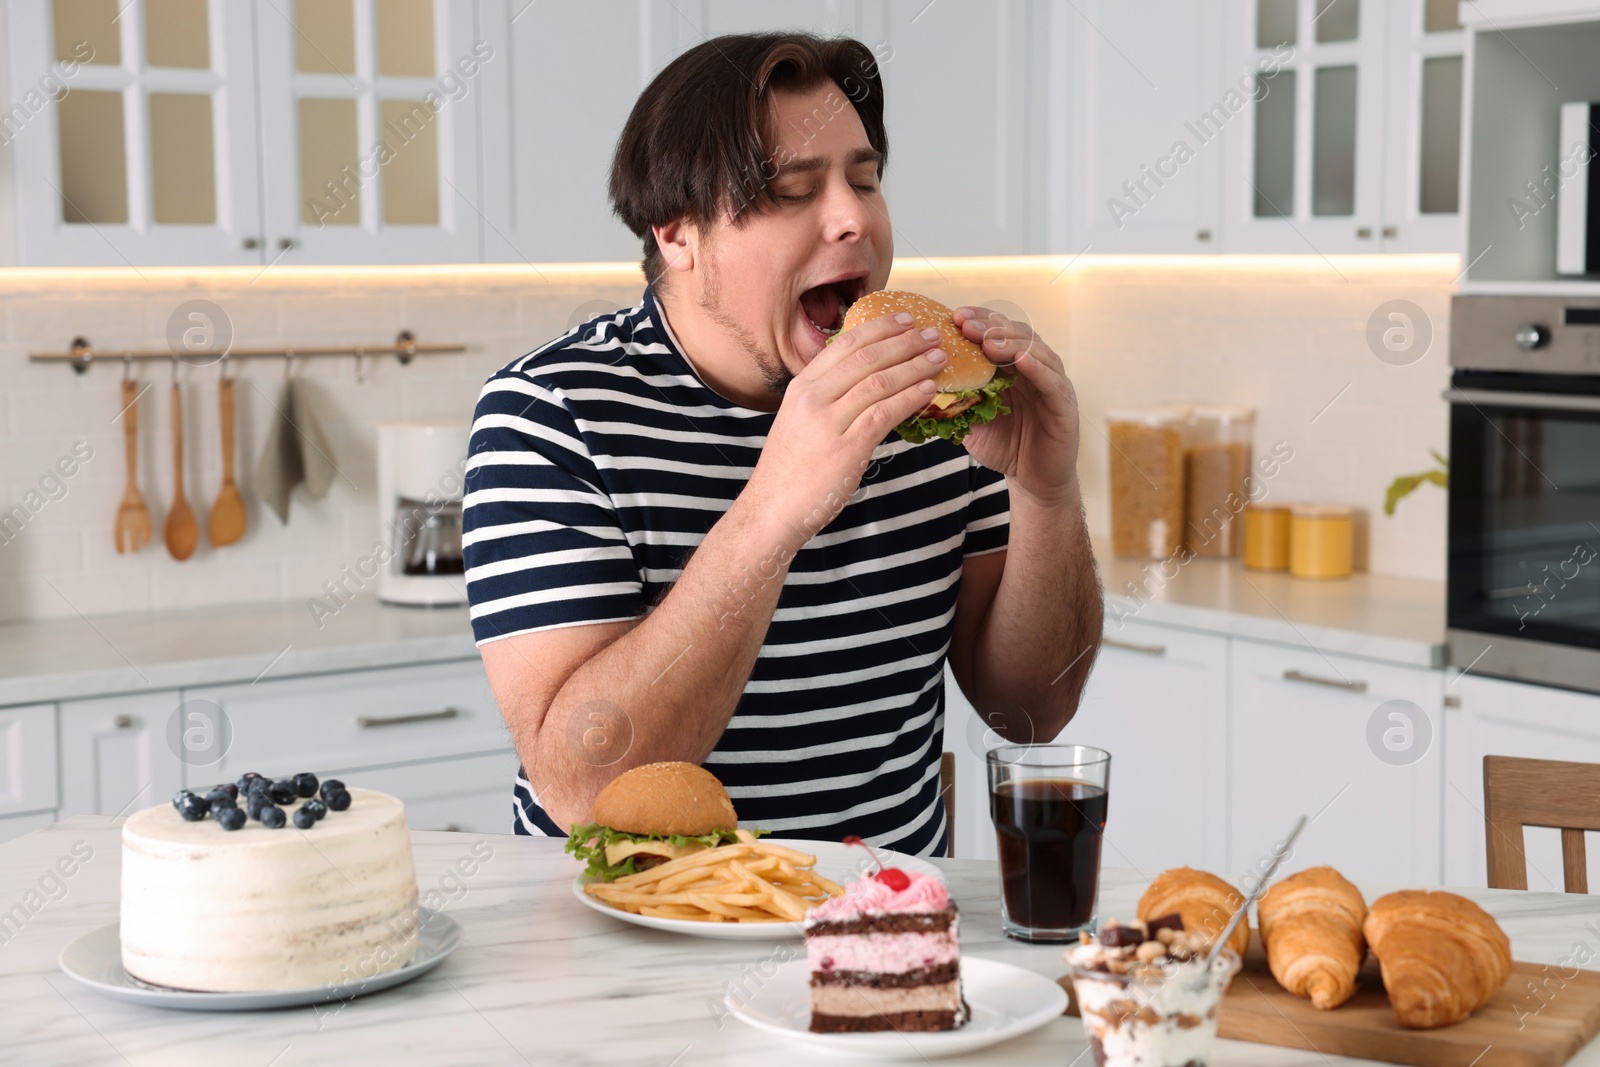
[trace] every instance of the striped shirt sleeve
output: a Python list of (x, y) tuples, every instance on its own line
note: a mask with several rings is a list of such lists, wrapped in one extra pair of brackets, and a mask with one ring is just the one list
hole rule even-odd
[(968, 477), (969, 481), (963, 555), (972, 556), (1005, 549), (1008, 543), (1009, 525), (1009, 497), (1003, 474), (984, 467), (969, 457)]
[(513, 635), (568, 626), (635, 619), (645, 613), (639, 569), (591, 454), (560, 394), (527, 375), (507, 371), (489, 380), (479, 398), (471, 435), (463, 514), (463, 545), (471, 620), (477, 644)]

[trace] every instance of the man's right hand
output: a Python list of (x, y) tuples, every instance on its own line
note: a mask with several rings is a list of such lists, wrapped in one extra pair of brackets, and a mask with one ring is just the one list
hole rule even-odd
[(902, 312), (865, 322), (839, 335), (790, 381), (750, 482), (750, 489), (785, 529), (797, 531), (794, 550), (837, 517), (858, 487), (874, 450), (895, 427), (925, 407), (936, 390), (932, 378), (947, 365), (948, 357), (938, 345), (939, 331), (913, 329), (911, 315)]

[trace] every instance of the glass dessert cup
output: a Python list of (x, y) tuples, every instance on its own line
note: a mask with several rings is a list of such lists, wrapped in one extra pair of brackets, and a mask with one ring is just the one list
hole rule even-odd
[(1232, 949), (1224, 949), (1208, 969), (1203, 956), (1185, 961), (1166, 960), (1122, 974), (1092, 967), (1087, 960), (1068, 961), (1077, 1004), (1099, 1067), (1206, 1067), (1215, 1040), (1222, 998), (1242, 963)]

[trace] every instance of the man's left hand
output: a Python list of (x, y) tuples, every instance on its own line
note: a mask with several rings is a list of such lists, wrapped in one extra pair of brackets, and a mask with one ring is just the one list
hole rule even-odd
[(986, 357), (999, 366), (1001, 373), (1015, 373), (1017, 381), (1000, 394), (1000, 402), (1012, 411), (992, 422), (973, 427), (963, 442), (971, 455), (986, 467), (1004, 474), (1013, 493), (1020, 491), (1044, 504), (1064, 503), (1075, 497), (1079, 418), (1075, 392), (1059, 356), (1026, 324), (982, 306), (956, 308), (953, 319), (966, 338), (980, 344)]

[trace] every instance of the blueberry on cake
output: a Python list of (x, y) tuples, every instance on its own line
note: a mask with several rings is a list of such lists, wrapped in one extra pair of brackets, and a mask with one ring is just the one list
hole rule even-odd
[(858, 880), (842, 895), (811, 911), (804, 925), (810, 976), (811, 1011), (810, 1028), (813, 1032), (940, 1031), (961, 1027), (971, 1015), (962, 995), (959, 967), (958, 914), (945, 886), (935, 877), (883, 867), (876, 874)]

